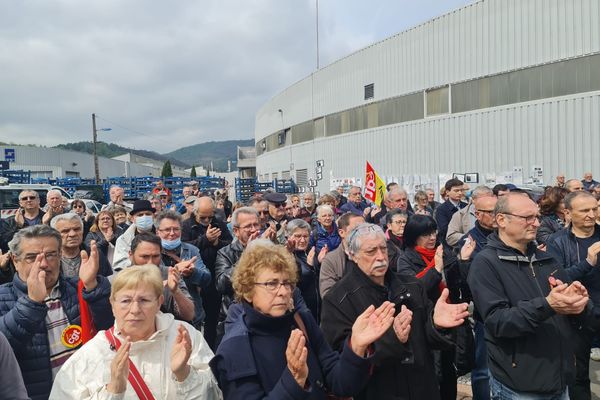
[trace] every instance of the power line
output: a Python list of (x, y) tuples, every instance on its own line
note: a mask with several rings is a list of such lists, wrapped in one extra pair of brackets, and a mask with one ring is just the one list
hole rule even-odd
[(125, 126), (100, 116), (96, 113), (96, 118), (107, 122), (120, 128), (128, 131), (148, 138), (153, 139), (153, 141), (156, 141), (156, 138), (149, 135), (143, 132), (132, 129)]

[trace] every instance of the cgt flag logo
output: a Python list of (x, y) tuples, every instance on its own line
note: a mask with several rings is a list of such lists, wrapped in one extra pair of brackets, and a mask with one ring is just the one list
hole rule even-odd
[(380, 207), (384, 196), (386, 192), (386, 188), (385, 184), (377, 174), (369, 162), (367, 160), (366, 165), (365, 192), (365, 198), (371, 201), (376, 204)]

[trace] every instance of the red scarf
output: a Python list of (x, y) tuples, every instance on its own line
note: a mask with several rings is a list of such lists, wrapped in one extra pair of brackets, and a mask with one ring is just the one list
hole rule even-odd
[[(424, 277), (427, 273), (429, 271), (433, 268), (435, 268), (435, 260), (436, 248), (431, 249), (427, 249), (423, 247), (419, 246), (415, 246), (415, 251), (422, 256), (421, 257), (427, 266), (415, 276), (420, 279)], [(439, 284), (439, 288), (440, 294), (446, 286), (443, 280)]]

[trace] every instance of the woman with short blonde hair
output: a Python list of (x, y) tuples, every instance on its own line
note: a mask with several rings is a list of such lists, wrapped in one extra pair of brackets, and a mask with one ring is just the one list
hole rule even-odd
[(160, 307), (163, 301), (163, 284), (159, 269), (153, 265), (131, 266), (119, 273), (113, 281), (110, 299), (115, 320), (114, 326), (106, 331), (100, 331), (96, 336), (77, 351), (62, 367), (56, 377), (49, 399), (108, 399), (113, 398), (138, 399), (140, 391), (157, 399), (183, 399), (198, 398), (216, 400), (223, 398), (208, 364), (213, 355), (200, 331), (183, 321), (175, 321), (173, 315), (160, 313)]

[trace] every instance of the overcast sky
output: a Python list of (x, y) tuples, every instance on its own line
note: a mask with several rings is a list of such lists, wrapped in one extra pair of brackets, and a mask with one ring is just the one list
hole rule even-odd
[[(0, 141), (21, 144), (40, 144), (50, 146), (61, 143), (92, 140), (91, 113), (98, 114), (98, 128), (112, 128), (111, 132), (99, 132), (99, 140), (164, 153), (189, 145), (214, 140), (253, 138), (255, 112), (271, 97), (316, 69), (315, 0), (182, 0), (178, 1), (118, 0), (22, 0), (0, 2)], [(468, 0), (319, 0), (320, 65), (325, 65), (368, 45), (472, 2)]]

